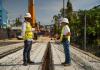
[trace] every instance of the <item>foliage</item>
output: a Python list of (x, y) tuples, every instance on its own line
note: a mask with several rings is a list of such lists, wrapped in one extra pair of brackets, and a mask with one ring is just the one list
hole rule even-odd
[[(86, 14), (86, 29), (87, 43), (86, 41), (87, 45), (87, 51), (89, 51), (95, 54), (99, 56), (100, 52), (97, 51), (100, 51), (100, 9), (100, 4), (99, 6), (95, 6), (95, 7), (89, 10), (85, 10), (73, 11), (72, 6), (69, 0), (68, 0), (67, 5), (65, 11), (65, 18), (66, 16), (69, 20), (70, 22), (70, 26), (69, 24), (71, 31), (72, 35), (71, 40), (71, 42), (73, 42), (81, 47), (78, 47), (82, 49), (84, 48), (84, 30), (85, 16)], [(62, 17), (63, 11), (63, 9), (60, 10), (60, 14)], [(57, 14), (55, 18), (57, 19), (55, 21), (57, 22), (58, 16)], [(57, 24), (56, 22), (55, 24)]]
[(21, 20), (19, 19), (21, 18), (16, 18), (15, 23), (14, 25), (17, 26), (21, 26), (22, 24)]

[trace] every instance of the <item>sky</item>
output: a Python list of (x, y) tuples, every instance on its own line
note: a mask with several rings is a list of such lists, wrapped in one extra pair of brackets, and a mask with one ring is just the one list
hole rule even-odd
[[(37, 22), (38, 21), (40, 21), (42, 25), (43, 24), (48, 25), (48, 24), (52, 24), (54, 23), (50, 21), (54, 20), (52, 19), (53, 15), (58, 14), (60, 9), (63, 7), (63, 0), (34, 0), (35, 2), (35, 7), (36, 11), (35, 9), (36, 15)], [(3, 4), (4, 8), (8, 11), (8, 17), (10, 20), (14, 20), (15, 18), (20, 16), (24, 16), (27, 11), (28, 5), (28, 0), (3, 0)], [(74, 11), (78, 11), (79, 9), (83, 10), (86, 9), (90, 9), (94, 7), (95, 6), (100, 5), (100, 0), (70, 0), (72, 4), (73, 8)], [(65, 4), (67, 4), (67, 0), (65, 0)]]

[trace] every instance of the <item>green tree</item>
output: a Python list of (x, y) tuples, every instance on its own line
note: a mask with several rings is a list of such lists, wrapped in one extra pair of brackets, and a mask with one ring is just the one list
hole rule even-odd
[(73, 19), (72, 17), (74, 16), (72, 16), (73, 14), (72, 15), (73, 10), (72, 5), (70, 1), (71, 0), (68, 0), (66, 8), (66, 13), (67, 17), (71, 23)]
[(55, 34), (58, 33), (58, 16), (56, 15), (53, 16), (54, 24), (54, 32)]
[(15, 22), (15, 26), (21, 26), (22, 24), (21, 20), (19, 19), (21, 18), (16, 18)]

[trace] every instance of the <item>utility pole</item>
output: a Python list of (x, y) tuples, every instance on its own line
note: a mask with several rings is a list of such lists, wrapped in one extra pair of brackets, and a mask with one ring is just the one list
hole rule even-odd
[(86, 13), (85, 11), (85, 15), (84, 19), (85, 23), (84, 28), (84, 48), (86, 51)]
[(65, 0), (63, 0), (63, 17), (65, 17)]

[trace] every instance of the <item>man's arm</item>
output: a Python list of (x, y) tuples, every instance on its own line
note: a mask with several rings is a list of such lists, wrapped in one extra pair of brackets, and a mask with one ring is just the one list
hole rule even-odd
[(60, 37), (60, 41), (62, 41), (63, 38), (64, 28), (63, 26)]
[(71, 32), (69, 32), (65, 35), (67, 36), (71, 36)]
[(32, 28), (32, 32), (36, 31), (35, 30), (35, 28)]
[(23, 38), (25, 35), (26, 28), (26, 24), (25, 21), (22, 25), (22, 34), (21, 34)]
[(69, 42), (70, 42), (70, 38), (71, 34), (69, 26), (67, 26), (66, 31), (67, 31), (66, 36)]

